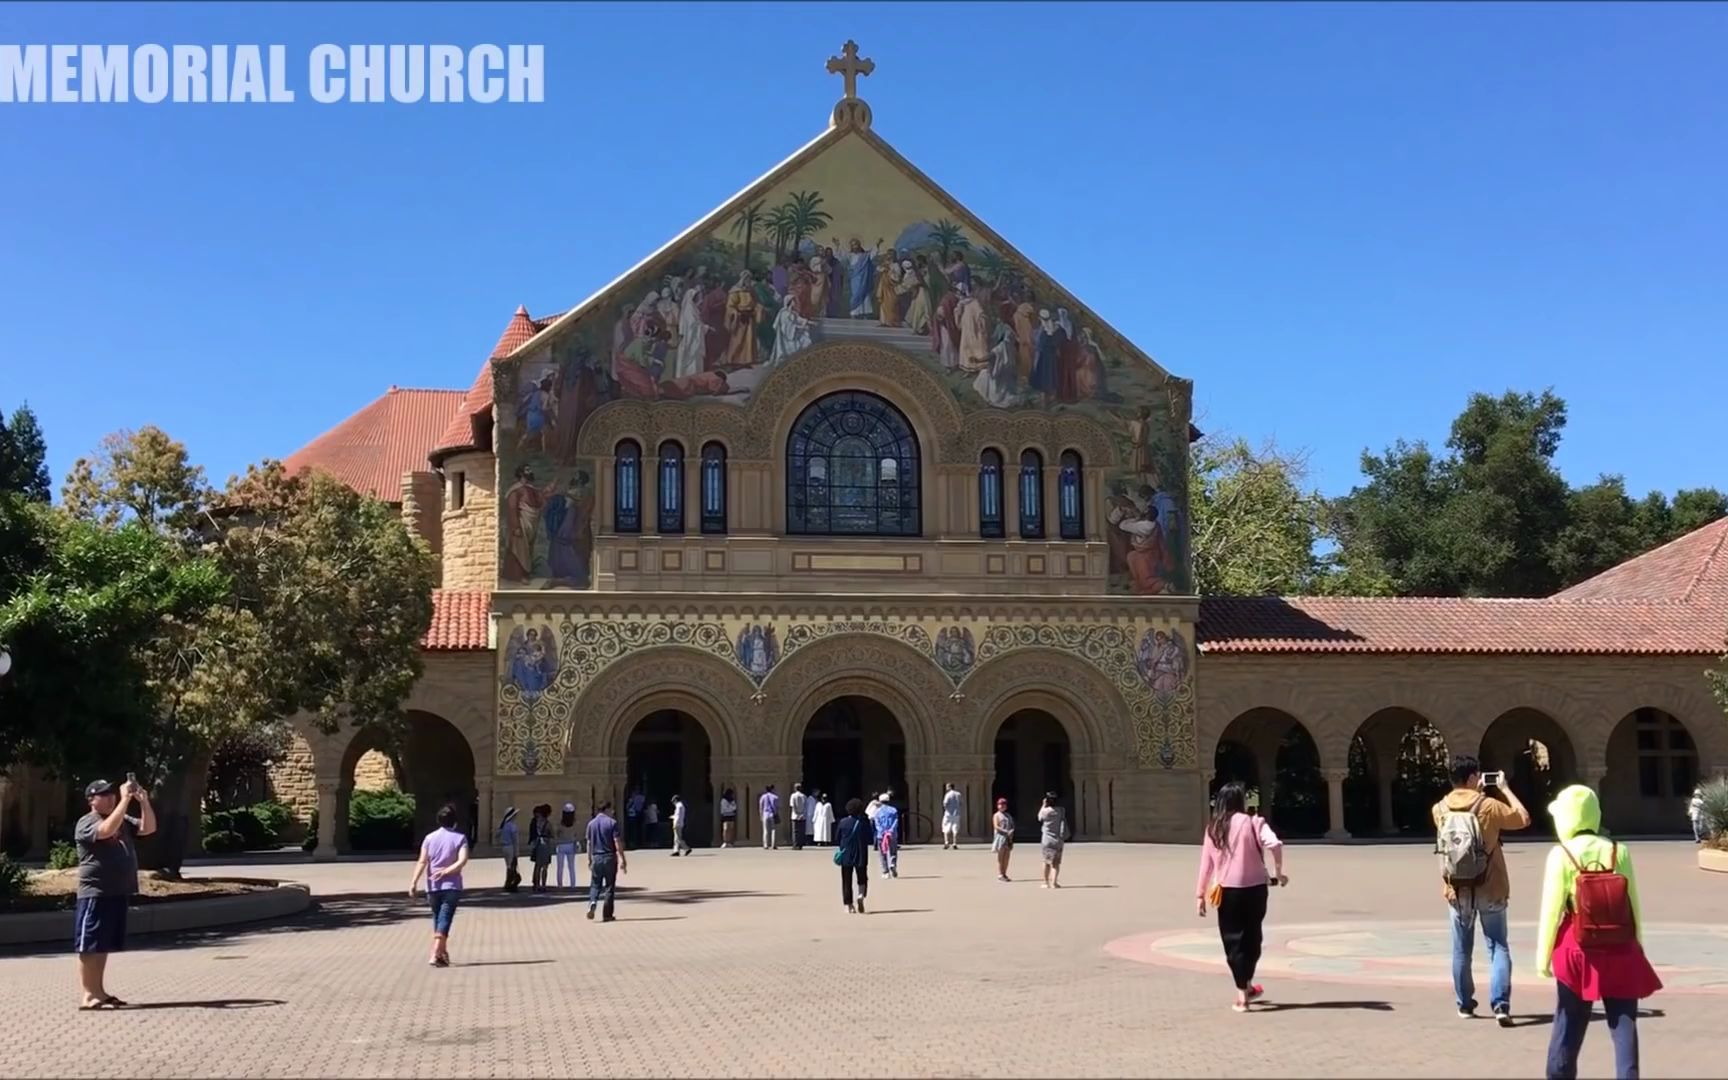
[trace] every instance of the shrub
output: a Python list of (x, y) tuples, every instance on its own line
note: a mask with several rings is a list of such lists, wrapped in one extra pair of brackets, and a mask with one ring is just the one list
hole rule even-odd
[(50, 846), (47, 858), (47, 867), (52, 870), (62, 870), (76, 867), (79, 862), (79, 855), (75, 844), (61, 840), (56, 840)]
[(390, 788), (368, 791), (355, 791), (351, 797), (349, 808), (349, 846), (355, 850), (399, 850), (411, 847), (415, 803), (412, 796)]
[(207, 832), (203, 838), (203, 848), (206, 853), (214, 855), (234, 854), (246, 850), (246, 839), (237, 832), (225, 830), (221, 831)]
[(312, 852), (316, 847), (318, 842), (319, 810), (314, 806), (309, 815), (307, 825), (307, 833), (302, 842), (301, 847), (304, 852)]
[(296, 823), (292, 811), (285, 805), (272, 799), (251, 805), (249, 809), (264, 831), (271, 839), (270, 847), (280, 842), (283, 833)]
[(253, 807), (212, 811), (203, 816), (203, 831), (206, 837), (218, 833), (234, 833), (240, 837), (241, 847), (233, 850), (254, 850), (275, 847), (278, 837), (258, 816)]
[(1710, 837), (1720, 838), (1728, 835), (1728, 779), (1715, 779), (1704, 784), (1702, 788), (1702, 798), (1701, 815), (1705, 834)]
[(24, 895), (30, 891), (29, 872), (25, 867), (4, 854), (0, 854), (0, 900), (8, 901)]

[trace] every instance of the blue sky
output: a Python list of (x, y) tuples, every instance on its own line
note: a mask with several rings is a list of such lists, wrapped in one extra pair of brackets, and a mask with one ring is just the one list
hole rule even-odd
[(1728, 347), (1728, 7), (1705, 5), (798, 5), (7, 6), (0, 40), (18, 42), (286, 43), (301, 84), (305, 54), (318, 42), (544, 42), (547, 102), (539, 105), (328, 105), (230, 106), (0, 106), (0, 409), (28, 398), (46, 426), (56, 480), (107, 431), (154, 422), (184, 440), (217, 481), (260, 457), (285, 455), (393, 385), (466, 388), (518, 302), (537, 313), (566, 309), (634, 263), (822, 130), (840, 86), (822, 64), (851, 35), (878, 67), (861, 85), (879, 133), (1167, 368), (1195, 380), (1200, 425), (1308, 451), (1315, 484), (1334, 494), (1352, 486), (1360, 452), (1402, 437), (1439, 442), (1470, 391), (1555, 388), (1572, 406), (1560, 464), (1576, 483), (1619, 471), (1634, 491), (1727, 483), (1720, 436)]

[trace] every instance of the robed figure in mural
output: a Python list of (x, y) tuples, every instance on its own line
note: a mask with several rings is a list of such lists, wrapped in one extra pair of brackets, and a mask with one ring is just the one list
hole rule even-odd
[(962, 369), (968, 372), (976, 372), (988, 366), (990, 359), (989, 322), (983, 305), (967, 286), (960, 285), (955, 289), (960, 298), (955, 310), (955, 321), (958, 327), (958, 342), (959, 362)]
[(1187, 670), (1187, 657), (1185, 643), (1179, 632), (1160, 630), (1145, 632), (1136, 654), (1136, 666), (1143, 680), (1150, 689), (1159, 694), (1173, 694), (1179, 689)]
[(758, 302), (754, 288), (753, 275), (748, 271), (741, 273), (736, 283), (727, 295), (725, 321), (729, 343), (724, 361), (728, 366), (741, 367), (753, 366), (756, 361), (756, 341), (755, 326), (758, 310)]
[(1113, 563), (1118, 559), (1130, 578), (1130, 591), (1137, 595), (1158, 595), (1169, 591), (1169, 580), (1174, 564), (1167, 545), (1165, 531), (1159, 520), (1159, 510), (1149, 489), (1144, 489), (1145, 501), (1137, 501), (1119, 490), (1108, 499), (1107, 520), (1111, 527), (1110, 543)]
[(866, 250), (855, 236), (848, 244), (846, 253), (841, 260), (845, 273), (848, 309), (852, 318), (868, 318), (874, 314), (876, 266), (876, 250), (880, 249), (881, 240), (870, 250)]
[(584, 589), (588, 585), (593, 499), (588, 487), (589, 478), (587, 472), (578, 472), (567, 484), (564, 490), (548, 497), (543, 515), (548, 543), (548, 574), (551, 584)]
[(551, 685), (558, 671), (557, 639), (551, 627), (539, 628), (518, 626), (512, 632), (506, 647), (508, 681), (516, 687), (525, 701), (533, 702)]
[(536, 547), (541, 539), (543, 516), (547, 498), (553, 493), (554, 485), (537, 486), (532, 468), (524, 464), (515, 470), (515, 480), (505, 495), (506, 546), (501, 577), (511, 581), (526, 581), (534, 577)]

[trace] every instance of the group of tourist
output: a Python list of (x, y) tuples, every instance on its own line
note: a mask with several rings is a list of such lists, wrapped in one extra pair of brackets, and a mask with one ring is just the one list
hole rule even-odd
[[(1559, 841), (1546, 857), (1535, 960), (1542, 977), (1555, 979), (1557, 997), (1547, 1061), (1547, 1076), (1573, 1078), (1594, 1002), (1603, 1003), (1619, 1077), (1638, 1075), (1637, 1005), (1663, 985), (1642, 949), (1643, 920), (1631, 855), (1627, 845), (1602, 835), (1599, 796), (1585, 785), (1562, 789), (1548, 807)], [(1461, 755), (1451, 765), (1452, 788), (1431, 810), (1451, 931), (1451, 963), (1457, 1015), (1470, 1020), (1479, 1009), (1471, 963), (1478, 922), (1490, 957), (1489, 1007), (1500, 1027), (1513, 1027), (1508, 911), (1511, 892), (1502, 836), (1530, 826), (1532, 816), (1499, 772), (1484, 772), (1475, 758)], [(1238, 1013), (1248, 1013), (1267, 993), (1254, 979), (1262, 952), (1270, 886), (1285, 886), (1284, 845), (1265, 818), (1249, 811), (1245, 785), (1231, 782), (1220, 789), (1203, 836), (1196, 890), (1196, 913), (1215, 912)], [(124, 948), (127, 908), (138, 887), (135, 840), (155, 831), (155, 816), (147, 792), (130, 778), (121, 786), (95, 780), (85, 790), (89, 810), (74, 829), (79, 858), (74, 937), (85, 1011), (124, 1007), (103, 985), (107, 956)], [(576, 888), (575, 854), (585, 849), (590, 878), (586, 918), (614, 921), (616, 878), (627, 871), (627, 829), (651, 838), (649, 802), (635, 791), (626, 804), (626, 828), (620, 829), (609, 800), (602, 800), (579, 834), (574, 804), (535, 806), (526, 832), (535, 892), (547, 888), (548, 865), (556, 859), (558, 886)], [(864, 914), (871, 852), (879, 857), (881, 878), (898, 878), (902, 815), (890, 790), (868, 802), (851, 798), (836, 826), (826, 793), (809, 795), (796, 784), (790, 802), (795, 842), (832, 843), (846, 911)], [(428, 964), (442, 968), (450, 964), (449, 939), (471, 853), (453, 805), (437, 812), (437, 827), (423, 839), (407, 891), (416, 897), (423, 879), (433, 922)], [(1045, 887), (1058, 889), (1068, 822), (1055, 792), (1045, 796), (1038, 814)], [(1007, 881), (1016, 827), (1006, 799), (998, 798), (991, 824), (998, 880)], [(514, 806), (500, 823), (499, 839), (506, 864), (506, 891), (517, 890), (522, 837)], [(958, 847), (962, 799), (951, 783), (943, 795), (943, 849)], [(780, 800), (770, 785), (759, 799), (767, 847), (774, 847)], [(675, 796), (672, 815), (674, 856), (687, 853), (685, 805)], [(737, 801), (730, 788), (721, 800), (725, 841), (731, 844)]]
[[(1597, 793), (1583, 784), (1562, 789), (1548, 806), (1558, 841), (1546, 859), (1537, 933), (1536, 966), (1543, 978), (1554, 978), (1557, 996), (1545, 1075), (1568, 1080), (1577, 1075), (1578, 1059), (1594, 1004), (1601, 1001), (1612, 1041), (1618, 1077), (1638, 1076), (1637, 1003), (1662, 987), (1642, 948), (1643, 919), (1629, 847), (1600, 834), (1601, 810)], [(1484, 772), (1475, 757), (1458, 756), (1451, 765), (1452, 788), (1432, 809), (1443, 891), (1450, 912), (1452, 976), (1458, 1017), (1472, 1020), (1479, 1007), (1471, 968), (1476, 926), (1479, 921), (1490, 956), (1490, 1009), (1500, 1027), (1511, 1027), (1512, 966), (1508, 928), (1510, 883), (1501, 836), (1530, 826), (1531, 816), (1499, 772)], [(1244, 1014), (1267, 993), (1253, 978), (1261, 956), (1270, 885), (1286, 886), (1283, 844), (1263, 817), (1248, 812), (1244, 784), (1228, 783), (1216, 793), (1213, 816), (1204, 832), (1195, 900), (1199, 916), (1214, 910), (1228, 968), (1236, 988), (1232, 1009)]]

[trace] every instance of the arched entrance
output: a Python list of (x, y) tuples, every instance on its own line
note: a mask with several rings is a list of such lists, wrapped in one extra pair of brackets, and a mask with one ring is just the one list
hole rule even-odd
[(1700, 778), (1699, 759), (1695, 741), (1683, 721), (1660, 708), (1646, 707), (1635, 710), (1619, 721), (1607, 742), (1607, 771), (1602, 784), (1604, 823), (1608, 829), (1621, 832), (1682, 833), (1689, 831), (1685, 805)]
[(1208, 792), (1209, 798), (1228, 782), (1240, 782), (1248, 787), (1250, 807), (1257, 807), (1281, 834), (1293, 836), (1319, 836), (1328, 829), (1328, 806), (1318, 747), (1307, 728), (1296, 718), (1275, 708), (1254, 708), (1235, 718), (1224, 730), (1214, 753), (1213, 778)]
[(414, 850), (420, 837), (434, 828), (437, 811), (447, 803), (455, 808), (459, 827), (473, 839), (478, 810), (474, 757), (467, 740), (455, 725), (433, 713), (411, 709), (400, 728), (365, 727), (351, 738), (342, 758), (338, 795), (337, 850)]
[(626, 743), (626, 791), (639, 790), (658, 807), (660, 824), (652, 846), (669, 848), (671, 840), (672, 796), (680, 796), (687, 807), (686, 840), (693, 846), (708, 846), (713, 830), (712, 814), (717, 795), (711, 782), (712, 749), (706, 728), (690, 714), (669, 708), (644, 715), (631, 730)]
[(1019, 837), (1035, 839), (1040, 832), (1037, 815), (1047, 792), (1057, 793), (1067, 814), (1071, 831), (1078, 832), (1080, 821), (1074, 797), (1071, 744), (1066, 729), (1054, 716), (1044, 710), (1027, 708), (1011, 713), (1001, 724), (994, 738), (995, 769), (990, 803), (993, 807), (996, 798), (1007, 798)]
[(1548, 805), (1560, 789), (1575, 781), (1577, 775), (1576, 756), (1570, 739), (1554, 718), (1539, 710), (1521, 707), (1504, 713), (1489, 725), (1481, 741), (1478, 757), (1484, 771), (1501, 771), (1505, 783), (1530, 812), (1538, 835), (1552, 836), (1552, 821), (1547, 811)]
[(807, 793), (827, 792), (838, 817), (850, 798), (868, 799), (885, 790), (892, 790), (905, 811), (909, 791), (906, 768), (906, 737), (899, 721), (889, 708), (869, 696), (846, 695), (835, 698), (818, 707), (806, 723), (801, 746), (801, 778)]
[(1450, 788), (1448, 747), (1437, 728), (1420, 713), (1397, 707), (1377, 711), (1360, 725), (1353, 739), (1349, 755), (1349, 774), (1344, 783), (1345, 827), (1354, 836), (1433, 833), (1431, 806)]

